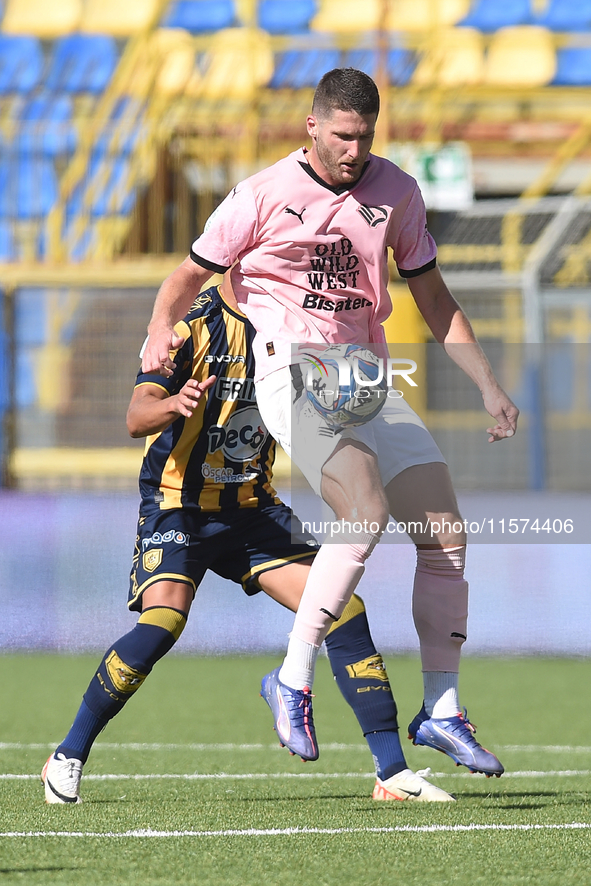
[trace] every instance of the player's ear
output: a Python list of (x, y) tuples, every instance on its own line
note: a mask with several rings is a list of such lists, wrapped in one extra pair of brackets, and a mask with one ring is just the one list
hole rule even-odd
[(308, 135), (313, 139), (317, 138), (318, 132), (318, 125), (316, 117), (312, 115), (308, 115), (306, 122)]

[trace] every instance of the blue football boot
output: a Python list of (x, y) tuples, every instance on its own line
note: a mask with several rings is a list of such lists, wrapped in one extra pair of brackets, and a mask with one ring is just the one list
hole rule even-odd
[(261, 696), (268, 703), (274, 718), (274, 728), (277, 733), (281, 745), (287, 747), (292, 755), (299, 755), (303, 761), (313, 761), (318, 759), (319, 755), (313, 720), (312, 703), (312, 694), (307, 687), (302, 690), (294, 690), (282, 683), (278, 678), (279, 666), (264, 677), (261, 684)]
[(430, 718), (427, 714), (424, 705), (409, 726), (409, 737), (415, 745), (424, 745), (445, 753), (459, 766), (464, 765), (473, 773), (482, 773), (489, 777), (499, 777), (504, 773), (504, 768), (496, 756), (480, 745), (474, 736), (477, 728), (469, 721), (465, 707), (463, 714), (443, 719)]

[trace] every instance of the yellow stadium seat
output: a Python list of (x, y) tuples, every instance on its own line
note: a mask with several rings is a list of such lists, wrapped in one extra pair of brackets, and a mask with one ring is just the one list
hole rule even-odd
[(412, 80), (413, 85), (424, 87), (440, 86), (447, 88), (474, 85), (482, 81), (484, 73), (484, 46), (482, 33), (473, 28), (449, 28), (438, 32), (437, 39), (431, 50), (424, 54), (416, 68)]
[(270, 36), (264, 31), (257, 29), (236, 28), (219, 31), (213, 36), (208, 54), (210, 61), (201, 85), (201, 95), (208, 100), (234, 99), (239, 100), (247, 100), (253, 97), (259, 87), (266, 85), (273, 75), (273, 55)]
[[(161, 5), (160, 0), (86, 0), (84, 11), (80, 26), (80, 30), (87, 33), (100, 33), (107, 34), (117, 37), (127, 37), (137, 33), (148, 26), (156, 16)], [(59, 0), (58, 5), (64, 0)]]
[(2, 31), (6, 33), (32, 35), (44, 39), (52, 39), (70, 33), (78, 28), (82, 13), (82, 0), (59, 0), (55, 3), (48, 0), (8, 0), (2, 24)]
[(556, 55), (552, 35), (547, 29), (537, 26), (514, 26), (500, 29), (492, 36), (485, 65), (484, 81), (488, 86), (531, 87), (546, 85), (552, 81), (556, 71)]
[(380, 0), (320, 0), (318, 14), (310, 21), (310, 28), (314, 31), (324, 31), (346, 33), (374, 30), (379, 27), (382, 4)]
[(156, 31), (152, 37), (151, 45), (161, 58), (160, 68), (155, 81), (155, 90), (162, 95), (179, 95), (184, 92), (195, 71), (195, 49), (193, 40), (189, 32), (182, 29), (175, 29), (163, 28)]
[(390, 0), (386, 26), (388, 30), (401, 31), (423, 31), (433, 27), (450, 26), (454, 25), (468, 14), (470, 6), (470, 0)]

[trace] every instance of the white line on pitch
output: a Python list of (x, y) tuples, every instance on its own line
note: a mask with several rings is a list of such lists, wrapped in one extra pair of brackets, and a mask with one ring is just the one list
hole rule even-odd
[[(128, 742), (124, 743), (96, 742), (92, 750), (138, 750), (142, 751), (179, 750), (214, 751), (255, 751), (282, 750), (277, 743), (271, 744), (253, 743), (249, 744), (227, 743), (140, 743)], [(496, 750), (508, 752), (591, 753), (591, 747), (587, 746), (552, 745), (496, 745)], [(0, 750), (50, 750), (56, 748), (58, 741), (51, 743), (0, 742)], [(367, 744), (362, 744), (327, 743), (322, 745), (322, 749), (328, 751), (367, 751)]]
[[(279, 773), (222, 773), (188, 773), (108, 774), (89, 774), (84, 776), (84, 781), (131, 780), (188, 780), (252, 780), (311, 779), (319, 780), (334, 779), (356, 779), (375, 778), (375, 773), (361, 773), (357, 772), (329, 773), (308, 772), (302, 773), (287, 772)], [(528, 770), (522, 771), (505, 772), (503, 778), (533, 778), (554, 777), (591, 776), (591, 770), (565, 770), (541, 771)], [(426, 777), (433, 778), (475, 778), (472, 773), (465, 772), (457, 773), (429, 772)], [(0, 780), (40, 780), (39, 774), (7, 774), (0, 774)]]
[(318, 828), (308, 827), (204, 831), (158, 831), (150, 829), (119, 832), (88, 832), (48, 831), (8, 832), (0, 833), (0, 837), (11, 838), (42, 837), (99, 838), (137, 838), (222, 837), (277, 836), (293, 836), (313, 834), (328, 835), (371, 833), (379, 834), (398, 833), (431, 833), (454, 832), (495, 831), (530, 831), (591, 829), (591, 823), (572, 822), (560, 824), (508, 824), (430, 825), (421, 826), (367, 827)]

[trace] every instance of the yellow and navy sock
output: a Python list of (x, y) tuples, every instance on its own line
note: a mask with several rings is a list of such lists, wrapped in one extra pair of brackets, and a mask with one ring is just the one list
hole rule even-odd
[(342, 694), (355, 713), (374, 759), (377, 774), (380, 779), (385, 780), (407, 767), (399, 738), (396, 706), (383, 660), (376, 650), (370, 633), (364, 604), (360, 597), (354, 594), (339, 620), (331, 627), (325, 642), (334, 677)]
[(172, 647), (184, 629), (186, 622), (186, 614), (172, 608), (156, 606), (144, 610), (132, 631), (120, 638), (106, 653), (89, 685), (70, 731), (55, 752), (62, 753), (68, 758), (75, 757), (85, 763), (95, 739), (106, 725), (123, 707), (129, 699), (140, 687), (154, 666)]

